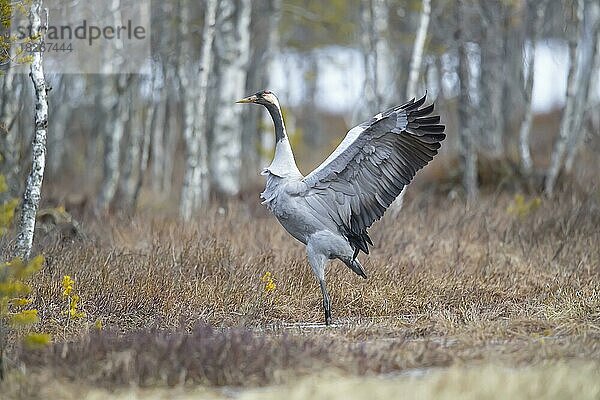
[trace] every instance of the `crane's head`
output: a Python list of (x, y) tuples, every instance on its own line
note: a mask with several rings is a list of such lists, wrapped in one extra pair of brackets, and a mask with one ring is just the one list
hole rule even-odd
[(266, 106), (273, 105), (278, 106), (278, 101), (275, 95), (271, 91), (267, 90), (263, 90), (252, 95), (237, 101), (236, 103), (251, 103), (260, 104)]

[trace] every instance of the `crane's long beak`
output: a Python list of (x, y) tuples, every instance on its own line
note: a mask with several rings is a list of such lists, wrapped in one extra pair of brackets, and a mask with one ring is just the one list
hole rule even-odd
[(253, 95), (249, 96), (240, 100), (236, 101), (236, 103), (255, 103), (258, 99), (256, 95)]

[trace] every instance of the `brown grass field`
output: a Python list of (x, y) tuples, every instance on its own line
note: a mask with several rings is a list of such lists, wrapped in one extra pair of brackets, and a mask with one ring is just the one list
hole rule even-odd
[[(53, 345), (33, 352), (16, 345), (8, 352), (11, 367), (2, 398), (102, 398), (108, 393), (117, 398), (349, 398), (387, 398), (401, 390), (409, 398), (527, 398), (600, 398), (600, 214), (599, 193), (569, 190), (553, 200), (543, 199), (538, 208), (527, 203), (534, 197), (525, 196), (525, 203), (519, 207), (512, 196), (486, 194), (476, 206), (421, 190), (409, 198), (397, 217), (388, 216), (371, 229), (375, 245), (370, 256), (361, 258), (370, 278), (362, 281), (338, 261), (331, 264), (328, 274), (335, 326), (323, 327), (320, 291), (306, 261), (303, 246), (291, 239), (265, 211), (245, 203), (233, 203), (226, 209), (212, 209), (190, 226), (149, 214), (89, 226), (90, 238), (58, 242), (45, 250), (47, 265), (32, 281), (34, 306), (40, 311), (41, 322), (34, 329), (53, 334)], [(61, 284), (63, 275), (72, 276), (85, 318), (68, 319)], [(276, 287), (268, 292), (261, 277), (270, 271)]]
[[(360, 257), (370, 278), (364, 281), (339, 262), (332, 262), (327, 277), (332, 299), (334, 326), (322, 326), (321, 295), (301, 247), (253, 200), (210, 210), (188, 226), (174, 219), (141, 214), (132, 219), (118, 218), (87, 224), (88, 238), (57, 242), (43, 250), (48, 263), (32, 280), (34, 304), (42, 318), (35, 330), (53, 334), (53, 344), (41, 350), (27, 350), (14, 341), (9, 352), (9, 372), (1, 398), (107, 398), (207, 398), (393, 398), (400, 392), (408, 398), (600, 398), (600, 191), (567, 190), (552, 200), (542, 199), (537, 208), (533, 196), (525, 195), (522, 205), (511, 195), (485, 194), (477, 204), (466, 206), (459, 196), (435, 194), (422, 188), (411, 192), (397, 218), (386, 216), (371, 229), (375, 245), (369, 257)], [(61, 283), (64, 274), (73, 277), (85, 318), (68, 319)], [(270, 271), (276, 288), (269, 292), (261, 278)]]

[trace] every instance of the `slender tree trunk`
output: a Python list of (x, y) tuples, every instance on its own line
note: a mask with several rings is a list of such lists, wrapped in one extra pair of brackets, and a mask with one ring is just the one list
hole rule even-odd
[(519, 145), (522, 167), (524, 172), (529, 176), (533, 170), (533, 164), (530, 149), (529, 140), (533, 116), (532, 101), (532, 93), (533, 89), (536, 45), (543, 27), (545, 11), (548, 4), (548, 0), (542, 0), (531, 3), (529, 7), (529, 13), (533, 14), (531, 18), (532, 22), (531, 32), (529, 36), (531, 44), (530, 49), (526, 54), (526, 58), (523, 63), (528, 66), (525, 81), (524, 95), (525, 105), (525, 114), (520, 127), (519, 140)]
[[(186, 143), (186, 165), (182, 190), (180, 208), (180, 215), (185, 220), (189, 220), (195, 211), (208, 203), (209, 188), (208, 175), (207, 128), (207, 121), (206, 104), (208, 92), (209, 77), (211, 73), (214, 37), (215, 33), (217, 0), (207, 0), (205, 14), (200, 65), (200, 72), (194, 96), (185, 96), (185, 118), (184, 139)], [(189, 74), (193, 71), (191, 63), (182, 74)]]
[(124, 143), (124, 156), (122, 162), (117, 198), (118, 200), (117, 204), (119, 208), (127, 213), (132, 214), (135, 210), (135, 201), (139, 178), (141, 174), (141, 166), (142, 152), (144, 148), (144, 136), (145, 136), (143, 115), (139, 105), (136, 101), (139, 97), (139, 90), (140, 84), (139, 77), (134, 76), (130, 85), (128, 85), (127, 92), (123, 97), (124, 101), (129, 103), (128, 112), (128, 120), (125, 124), (127, 134)]
[(0, 110), (0, 175), (4, 176), (8, 185), (8, 191), (4, 193), (0, 193), (0, 202), (19, 195), (19, 178), (19, 148), (15, 122), (17, 121), (19, 104), (18, 95), (22, 90), (20, 86), (21, 81), (14, 72), (9, 68), (1, 77), (0, 75), (2, 92)]
[(151, 145), (152, 143), (152, 125), (154, 118), (154, 109), (153, 104), (149, 104), (144, 115), (142, 117), (143, 133), (141, 143), (141, 155), (139, 159), (138, 170), (139, 171), (135, 185), (132, 203), (134, 212), (137, 208), (139, 197), (149, 165)]
[(389, 10), (385, 0), (370, 0), (361, 3), (361, 11), (360, 15), (361, 25), (361, 45), (363, 52), (364, 67), (365, 71), (364, 93), (365, 103), (363, 112), (360, 111), (357, 119), (362, 120), (371, 116), (384, 108), (388, 105), (387, 94), (389, 87), (389, 83), (386, 79), (389, 72), (390, 62), (389, 58), (390, 50), (386, 40), (388, 25), (388, 18)]
[(388, 20), (390, 10), (386, 0), (372, 0), (372, 13), (374, 25), (375, 41), (375, 61), (376, 77), (375, 85), (378, 107), (381, 108), (387, 108), (390, 104), (390, 94), (388, 76), (391, 68), (390, 51), (387, 38), (388, 32)]
[[(150, 130), (148, 133), (151, 138), (151, 153), (150, 158), (151, 162), (150, 181), (152, 191), (156, 194), (162, 193), (162, 186), (164, 178), (164, 167), (166, 153), (165, 138), (168, 131), (167, 122), (167, 84), (168, 56), (162, 52), (169, 47), (169, 39), (172, 35), (172, 30), (165, 31), (164, 28), (158, 32), (158, 46), (161, 50), (152, 63), (152, 77), (151, 112), (149, 113), (150, 123)], [(165, 7), (173, 4), (168, 4), (162, 3), (156, 10), (157, 14), (162, 18), (166, 19), (170, 13)]]
[(597, 1), (591, 0), (585, 0), (585, 6), (581, 36), (580, 45), (578, 45), (578, 58), (577, 91), (575, 108), (573, 122), (571, 129), (572, 133), (569, 138), (567, 146), (567, 155), (565, 165), (565, 171), (571, 172), (580, 142), (584, 135), (584, 128), (583, 123), (587, 106), (590, 102), (590, 88), (594, 87), (591, 83), (593, 74), (597, 48), (600, 32), (600, 5)]
[(217, 31), (214, 42), (216, 58), (215, 63), (215, 76), (217, 83), (215, 104), (216, 108), (210, 154), (211, 172), (211, 182), (217, 194), (227, 196), (236, 195), (240, 189), (241, 145), (242, 108), (233, 103), (245, 95), (246, 67), (249, 55), (249, 26), (251, 11), (250, 0), (221, 0), (219, 4), (216, 21)]
[(500, 157), (503, 153), (504, 115), (503, 109), (505, 74), (504, 69), (506, 64), (505, 51), (507, 33), (504, 28), (505, 24), (503, 22), (507, 17), (506, 5), (499, 1), (481, 1), (481, 7), (482, 27), (484, 31), (481, 48), (481, 62), (479, 82), (481, 86), (480, 105), (479, 109), (482, 116), (480, 120), (482, 124), (481, 129), (481, 142), (493, 157)]
[(524, 93), (525, 79), (523, 65), (523, 51), (525, 47), (526, 36), (525, 31), (525, 8), (523, 0), (516, 2), (506, 2), (506, 13), (504, 25), (505, 38), (504, 45), (504, 66), (503, 73), (505, 77), (502, 92), (501, 110), (499, 116), (502, 129), (498, 143), (499, 157), (507, 157), (507, 149), (518, 148), (518, 137), (508, 134), (512, 132), (518, 132), (520, 121), (524, 118), (525, 103), (523, 93)]
[(559, 134), (552, 153), (550, 164), (547, 174), (545, 184), (545, 192), (549, 197), (553, 194), (557, 179), (562, 166), (566, 148), (570, 136), (575, 133), (572, 130), (574, 115), (576, 108), (577, 84), (576, 76), (577, 66), (577, 58), (578, 36), (580, 23), (583, 17), (584, 4), (584, 0), (578, 0), (577, 5), (577, 11), (574, 13), (571, 32), (569, 40), (569, 58), (570, 62), (568, 76), (565, 108), (562, 116)]
[[(422, 8), (419, 26), (413, 49), (406, 95), (407, 99), (411, 99), (416, 97), (417, 86), (423, 61), (423, 55), (431, 13), (431, 0), (422, 0)], [(402, 206), (406, 188), (405, 188), (390, 206), (391, 212), (395, 215), (398, 213)]]
[[(128, 118), (129, 103), (122, 98), (128, 85), (129, 77), (122, 74), (107, 77), (102, 89), (102, 98), (103, 108), (107, 115), (105, 119), (103, 128), (104, 142), (103, 176), (96, 206), (96, 213), (107, 213), (118, 187), (120, 168), (119, 170), (121, 140), (123, 136), (126, 122)], [(120, 58), (109, 51), (105, 56), (104, 66), (106, 74), (119, 73)], [(110, 8), (114, 26), (122, 26), (121, 0), (112, 0)]]
[(426, 38), (430, 19), (431, 9), (431, 0), (422, 0), (422, 8), (419, 26), (413, 48), (407, 91), (407, 98), (410, 99), (417, 96), (417, 86), (421, 68), (423, 61), (422, 61)]
[[(48, 142), (48, 147), (50, 155), (48, 158), (48, 166), (51, 176), (57, 174), (62, 166), (64, 157), (66, 144), (65, 135), (68, 125), (70, 113), (70, 103), (67, 101), (62, 101), (55, 104), (52, 113), (53, 116), (51, 130), (53, 134), (51, 138)], [(61, 75), (58, 87), (53, 87), (53, 91), (57, 92), (53, 95), (57, 98), (64, 99), (68, 98), (67, 89), (67, 79), (72, 78), (67, 75)]]
[(460, 86), (458, 121), (460, 146), (460, 155), (463, 172), (463, 183), (469, 203), (473, 201), (478, 197), (477, 167), (477, 154), (472, 131), (471, 108), (469, 96), (469, 69), (466, 45), (466, 38), (463, 30), (465, 26), (465, 22), (463, 18), (465, 10), (464, 0), (460, 0), (456, 11), (457, 17), (457, 27), (456, 36), (458, 48), (458, 54), (459, 64), (458, 71)]
[(310, 149), (317, 149), (321, 146), (323, 137), (320, 124), (320, 120), (317, 116), (318, 111), (316, 104), (318, 92), (319, 62), (319, 58), (317, 53), (313, 51), (309, 51), (304, 60), (306, 66), (305, 75), (305, 95), (303, 96), (302, 115), (305, 117), (300, 121), (303, 134), (303, 142)]
[(158, 193), (161, 191), (163, 176), (164, 152), (165, 152), (164, 139), (166, 128), (165, 122), (166, 120), (166, 100), (164, 97), (164, 88), (162, 89), (157, 89), (159, 98), (154, 100), (152, 104), (152, 108), (151, 117), (152, 119), (149, 133), (152, 137), (151, 142), (151, 185), (153, 192)]
[[(46, 153), (46, 144), (48, 121), (48, 89), (44, 74), (42, 52), (33, 52), (33, 58), (30, 68), (30, 74), (35, 91), (35, 129), (32, 144), (32, 166), (27, 181), (23, 198), (15, 250), (16, 255), (24, 259), (29, 258), (33, 242), (37, 210), (39, 206), (41, 195), (41, 190), (44, 173)], [(42, 22), (42, 0), (33, 0), (30, 10), (29, 19), (32, 31), (40, 37), (34, 41), (42, 45), (44, 41), (45, 26)]]
[(107, 212), (115, 195), (118, 186), (120, 171), (121, 142), (128, 116), (128, 104), (121, 98), (125, 90), (127, 77), (123, 76), (118, 76), (113, 79), (107, 79), (104, 88), (105, 110), (108, 114), (103, 131), (104, 141), (103, 176), (97, 203), (97, 211), (101, 213)]
[[(279, 25), (281, 17), (281, 6), (282, 0), (265, 0), (252, 2), (251, 44), (250, 48), (252, 53), (247, 70), (247, 76), (245, 93), (250, 94), (262, 89), (272, 87), (271, 77), (275, 58), (278, 53), (279, 33)], [(262, 140), (263, 134), (271, 136), (272, 132), (265, 129), (270, 123), (268, 115), (261, 107), (245, 107), (243, 120), (247, 122), (243, 128), (242, 137), (242, 179), (248, 186), (257, 181), (262, 159), (261, 154), (266, 153), (268, 149), (263, 147)], [(264, 123), (259, 122), (264, 118)]]
[(170, 68), (171, 70), (170, 75), (174, 81), (169, 84), (167, 99), (165, 129), (163, 142), (165, 147), (164, 152), (162, 170), (162, 176), (163, 180), (161, 184), (163, 193), (169, 193), (172, 189), (174, 173), (174, 158), (182, 127), (180, 116), (181, 102), (178, 85), (173, 78), (175, 74), (174, 68)]

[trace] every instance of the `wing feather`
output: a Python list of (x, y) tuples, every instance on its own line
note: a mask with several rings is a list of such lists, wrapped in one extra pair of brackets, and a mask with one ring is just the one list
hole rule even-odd
[(338, 226), (341, 233), (346, 236), (357, 254), (359, 250), (369, 254), (368, 246), (373, 244), (366, 230), (375, 221), (381, 218), (389, 206), (410, 182), (417, 172), (433, 159), (445, 138), (445, 126), (440, 124), (440, 116), (429, 116), (434, 110), (434, 103), (424, 107), (426, 95), (417, 100), (413, 99), (401, 105), (387, 110), (351, 129), (335, 151), (319, 166), (303, 179), (308, 189), (305, 196), (308, 205), (317, 211), (329, 215)]

